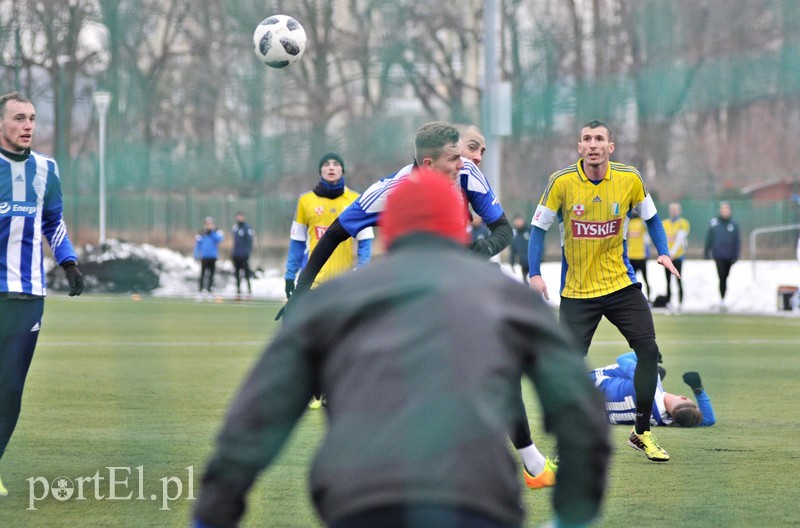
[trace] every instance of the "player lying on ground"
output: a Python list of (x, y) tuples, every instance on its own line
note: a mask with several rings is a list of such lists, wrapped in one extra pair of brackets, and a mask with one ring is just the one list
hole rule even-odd
[[(704, 390), (699, 373), (690, 371), (683, 374), (683, 381), (692, 388), (697, 404), (684, 396), (670, 393), (665, 391), (662, 384), (664, 371), (660, 371), (652, 410), (651, 425), (661, 426), (677, 424), (684, 427), (705, 426), (715, 425), (715, 417), (710, 399)], [(616, 363), (592, 370), (589, 374), (596, 387), (603, 392), (606, 402), (606, 411), (609, 424), (634, 424), (635, 410), (635, 393), (633, 379), (637, 361), (634, 351), (618, 356)]]

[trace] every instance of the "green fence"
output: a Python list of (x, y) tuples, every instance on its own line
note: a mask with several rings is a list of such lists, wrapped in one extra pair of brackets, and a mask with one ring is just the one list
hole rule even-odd
[[(106, 237), (172, 248), (185, 254), (192, 252), (195, 235), (206, 216), (215, 217), (218, 227), (229, 233), (236, 211), (243, 211), (257, 234), (255, 250), (259, 260), (271, 263), (276, 260), (280, 261), (288, 243), (288, 237), (297, 196), (243, 196), (231, 194), (137, 194), (114, 192), (107, 195), (106, 223)], [(781, 202), (754, 203), (749, 200), (731, 200), (734, 218), (742, 229), (742, 258), (749, 258), (748, 238), (750, 231), (759, 227), (800, 223), (800, 206), (791, 201)], [(65, 193), (65, 214), (72, 238), (80, 245), (96, 244), (98, 239), (99, 213), (99, 196), (82, 194), (76, 197)], [(688, 253), (690, 258), (701, 258), (705, 237), (710, 221), (717, 213), (719, 201), (705, 200), (682, 200), (683, 215), (691, 224)], [(763, 236), (759, 240), (759, 258), (789, 259), (794, 258), (798, 234), (795, 230)], [(537, 196), (529, 200), (514, 198), (504, 199), (503, 204), (509, 218), (517, 212), (531, 218)], [(557, 230), (552, 229), (547, 238), (548, 259), (557, 256), (559, 250)], [(668, 203), (657, 203), (661, 216), (667, 217)], [(223, 249), (229, 247), (229, 240), (223, 243)]]

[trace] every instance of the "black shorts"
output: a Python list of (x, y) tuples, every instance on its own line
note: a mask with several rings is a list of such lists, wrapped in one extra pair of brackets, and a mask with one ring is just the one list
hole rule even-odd
[(632, 348), (631, 342), (647, 339), (655, 339), (655, 332), (653, 320), (649, 305), (641, 290), (641, 283), (636, 283), (610, 294), (594, 298), (582, 299), (566, 298), (562, 297), (559, 312), (561, 325), (572, 335), (583, 352), (586, 355), (597, 327), (603, 316), (616, 326)]

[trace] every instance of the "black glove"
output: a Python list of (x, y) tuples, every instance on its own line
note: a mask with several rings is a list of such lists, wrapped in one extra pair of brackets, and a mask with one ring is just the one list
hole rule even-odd
[(471, 244), (469, 249), (474, 252), (487, 257), (488, 259), (494, 255), (494, 251), (491, 243), (486, 239), (478, 239)]
[(292, 279), (285, 279), (285, 291), (287, 299), (287, 300), (290, 299), (294, 292), (295, 288), (295, 281)]
[(662, 381), (662, 383), (666, 375), (666, 371), (662, 366), (658, 365), (657, 367), (657, 371), (659, 376)]
[(77, 296), (81, 294), (85, 287), (84, 279), (75, 261), (70, 261), (63, 264), (62, 266), (65, 272), (66, 278), (70, 287), (69, 296)]
[(276, 321), (280, 320), (285, 314), (287, 309), (288, 303), (288, 301), (279, 311), (276, 315), (274, 319)]
[(698, 394), (703, 390), (701, 379), (699, 373), (694, 371), (690, 371), (683, 374), (683, 379), (686, 384), (690, 386), (695, 393)]

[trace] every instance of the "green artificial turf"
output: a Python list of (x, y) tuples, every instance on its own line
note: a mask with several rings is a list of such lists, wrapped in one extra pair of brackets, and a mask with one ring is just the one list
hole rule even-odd
[[(126, 296), (85, 296), (75, 299), (48, 297), (39, 343), (27, 383), (20, 422), (0, 466), (0, 473), (11, 495), (0, 498), (0, 527), (187, 526), (203, 469), (225, 409), (250, 366), (278, 326), (272, 319), (280, 303), (201, 302), (147, 298), (137, 302)], [(598, 526), (789, 526), (800, 520), (800, 424), (794, 407), (800, 399), (800, 320), (791, 318), (684, 314), (677, 316), (656, 315), (656, 326), (667, 372), (665, 390), (690, 394), (680, 377), (685, 370), (699, 370), (716, 412), (717, 425), (701, 429), (658, 428), (658, 440), (673, 458), (668, 464), (654, 464), (626, 445), (628, 426), (612, 427), (613, 452), (607, 496)], [(275, 464), (259, 480), (249, 497), (249, 511), (243, 526), (319, 526), (308, 496), (307, 469), (325, 425), (323, 411), (308, 411)], [(587, 369), (608, 364), (628, 348), (616, 329), (603, 322), (587, 359)], [(551, 518), (551, 490), (522, 491), (528, 515), (526, 526), (535, 526)], [(526, 398), (535, 442), (546, 455), (554, 452), (554, 439), (544, 434), (533, 394), (526, 381)], [(60, 476), (71, 481), (74, 496), (61, 502), (52, 496), (33, 502), (29, 487), (37, 497)], [(83, 500), (77, 500), (78, 480), (83, 478)], [(108, 482), (113, 471), (117, 484)]]

